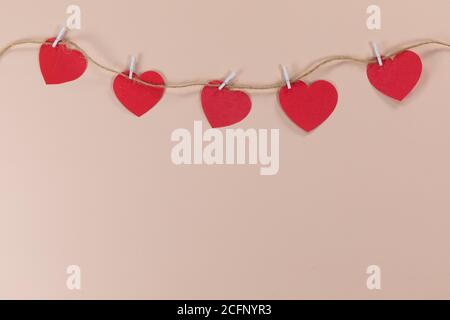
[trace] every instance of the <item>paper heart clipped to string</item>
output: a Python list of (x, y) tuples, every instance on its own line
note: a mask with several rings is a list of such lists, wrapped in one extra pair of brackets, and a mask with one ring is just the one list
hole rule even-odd
[(338, 100), (338, 95), (337, 91), (333, 85), (326, 81), (320, 80), (308, 85), (302, 81), (297, 81), (292, 84), (291, 89), (288, 89), (287, 86), (282, 87), (279, 92), (279, 101), (283, 110), (290, 119), (298, 126), (307, 132), (310, 132), (322, 124), (334, 111)]
[[(213, 128), (219, 128), (229, 126), (237, 123), (243, 120), (249, 113), (251, 109), (251, 101), (249, 96), (244, 91), (232, 90), (226, 87), (221, 90), (219, 90), (217, 86), (205, 86), (202, 90), (201, 95), (201, 99), (203, 110), (208, 121)], [(218, 85), (222, 83), (222, 81), (212, 81), (208, 84), (214, 85)]]
[(164, 94), (164, 87), (156, 87), (143, 84), (136, 81), (134, 79), (139, 79), (145, 82), (156, 85), (161, 86), (165, 84), (163, 77), (158, 73), (154, 71), (148, 71), (141, 74), (140, 76), (133, 74), (133, 80), (128, 78), (129, 71), (125, 71), (122, 75), (117, 75), (113, 84), (113, 89), (118, 100), (132, 113), (139, 117), (143, 115), (157, 104)]
[(401, 101), (412, 91), (420, 79), (422, 71), (422, 63), (420, 57), (415, 53), (411, 51), (405, 51), (390, 59), (384, 59), (382, 67), (377, 63), (368, 64), (367, 69), (367, 76), (371, 84), (382, 93), (396, 100)]
[(47, 85), (54, 84), (60, 84), (72, 81), (78, 79), (85, 71), (87, 67), (87, 61), (85, 56), (80, 51), (69, 48), (65, 43), (59, 43), (54, 49), (51, 44), (56, 38), (51, 38), (41, 45), (39, 55), (39, 60), (41, 72), (45, 82)]

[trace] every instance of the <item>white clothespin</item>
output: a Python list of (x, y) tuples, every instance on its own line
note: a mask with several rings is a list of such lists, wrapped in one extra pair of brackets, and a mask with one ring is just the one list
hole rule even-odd
[(52, 46), (54, 49), (57, 45), (62, 39), (67, 29), (65, 25), (60, 31), (52, 45)]
[(289, 76), (287, 69), (287, 67), (283, 65), (280, 67), (282, 67), (282, 71), (284, 79), (286, 83), (288, 89), (290, 90), (291, 88), (291, 84)]
[(383, 61), (380, 54), (377, 44), (374, 42), (372, 42), (372, 46), (378, 62), (379, 66), (383, 66)]
[(134, 70), (135, 68), (136, 60), (135, 56), (131, 56), (131, 59), (129, 71), (129, 78), (130, 80), (133, 79)]
[(231, 81), (234, 77), (235, 79), (236, 73), (235, 71), (232, 71), (226, 78), (223, 82), (218, 88), (220, 90), (222, 90), (225, 86), (229, 84), (230, 80)]

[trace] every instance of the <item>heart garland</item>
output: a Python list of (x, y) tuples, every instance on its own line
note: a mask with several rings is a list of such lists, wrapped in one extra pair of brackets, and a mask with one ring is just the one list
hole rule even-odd
[[(293, 83), (290, 89), (285, 86), (280, 89), (278, 93), (279, 102), (283, 111), (291, 121), (306, 132), (310, 132), (325, 122), (335, 110), (338, 100), (338, 93), (335, 87), (329, 82), (322, 80), (317, 81), (309, 85), (300, 80)], [(420, 57), (414, 52), (406, 50), (391, 58), (382, 60), (383, 64), (369, 63), (366, 71), (368, 79), (372, 86), (383, 94), (398, 101), (404, 100), (412, 91), (418, 82), (422, 72), (422, 63)], [(222, 128), (238, 123), (247, 117), (251, 110), (251, 99), (245, 92), (224, 87), (221, 91), (218, 87), (223, 81), (216, 80), (208, 83), (201, 91), (201, 102), (204, 113), (212, 128)], [(132, 79), (128, 79), (128, 71), (116, 76), (113, 83), (113, 90), (119, 101), (133, 114), (140, 117), (150, 110), (161, 100), (165, 90), (165, 82), (161, 74), (154, 71), (147, 71), (140, 75), (134, 74)], [(40, 69), (46, 85), (66, 83), (78, 79), (85, 71), (87, 67), (87, 60), (82, 52), (70, 48), (62, 43), (58, 43), (54, 49), (51, 44), (56, 39), (52, 38), (41, 45), (39, 56)]]

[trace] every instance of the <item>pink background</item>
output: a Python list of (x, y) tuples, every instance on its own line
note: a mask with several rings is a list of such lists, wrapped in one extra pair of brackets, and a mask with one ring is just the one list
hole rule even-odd
[[(280, 172), (274, 177), (261, 177), (257, 166), (174, 166), (170, 159), (170, 133), (177, 128), (192, 128), (194, 120), (204, 120), (197, 89), (167, 92), (160, 104), (139, 120), (118, 104), (111, 90), (112, 76), (91, 65), (85, 75), (75, 83), (45, 87), (37, 61), (38, 46), (30, 46), (12, 51), (0, 60), (1, 111), (0, 115), (0, 298), (56, 298), (221, 299), (380, 298), (450, 298), (449, 216), (450, 160), (449, 141), (450, 51), (419, 49), (425, 69), (417, 90), (400, 105), (377, 93), (366, 80), (364, 65), (336, 64), (312, 75), (307, 80), (325, 79), (335, 84), (341, 97), (333, 117), (311, 135), (305, 135), (282, 114), (274, 93), (252, 93), (253, 111), (237, 128), (280, 128)], [(421, 1), (354, 0), (340, 1), (181, 0), (147, 1), (16, 1), (0, 3), (0, 46), (27, 37), (43, 39), (54, 35), (66, 18), (66, 6), (77, 3), (82, 8), (82, 29), (68, 35), (101, 62), (117, 69), (126, 69), (129, 55), (139, 53), (138, 71), (161, 70), (169, 81), (220, 78), (233, 68), (240, 68), (239, 82), (265, 83), (280, 80), (279, 63), (285, 63), (294, 74), (318, 59), (333, 54), (371, 55), (370, 41), (378, 41), (381, 51), (424, 38), (450, 39), (448, 20), (450, 4), (447, 0)], [(383, 16), (383, 31), (369, 31), (366, 27), (366, 7), (371, 4), (380, 4)], [(373, 264), (382, 267), (382, 291), (369, 291), (366, 287), (366, 267)], [(82, 291), (71, 291), (66, 288), (66, 266), (74, 264), (82, 268)]]

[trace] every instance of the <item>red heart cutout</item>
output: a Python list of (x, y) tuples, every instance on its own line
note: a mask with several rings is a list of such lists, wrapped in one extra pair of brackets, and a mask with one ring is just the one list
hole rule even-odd
[(66, 44), (60, 43), (53, 49), (52, 44), (55, 38), (51, 38), (46, 41), (46, 43), (42, 44), (40, 49), (39, 56), (40, 69), (46, 84), (59, 84), (72, 81), (78, 79), (85, 71), (87, 67), (87, 61), (85, 56), (79, 51), (68, 48)]
[(291, 85), (291, 89), (288, 89), (287, 86), (282, 87), (279, 92), (279, 100), (283, 110), (290, 119), (301, 128), (306, 131), (309, 132), (321, 125), (332, 113), (337, 105), (338, 97), (337, 91), (333, 85), (326, 81), (321, 80), (315, 82), (309, 86), (305, 83), (301, 81), (297, 81)]
[[(249, 96), (244, 92), (235, 90), (231, 90), (226, 87), (221, 90), (219, 90), (217, 86), (205, 86), (202, 90), (201, 95), (202, 107), (208, 121), (213, 128), (217, 128), (229, 126), (239, 122), (245, 118), (249, 113), (251, 109), (251, 101)], [(217, 85), (222, 83), (222, 81), (216, 80), (208, 84)]]
[(420, 78), (422, 71), (422, 63), (420, 57), (415, 53), (411, 51), (405, 51), (395, 56), (393, 59), (387, 59), (383, 60), (383, 67), (376, 63), (367, 64), (367, 75), (370, 82), (374, 87), (382, 93), (396, 100), (401, 101), (413, 90)]
[(134, 74), (133, 79), (134, 80), (128, 78), (129, 71), (125, 71), (122, 75), (117, 75), (113, 84), (113, 88), (116, 96), (123, 105), (132, 113), (139, 117), (143, 115), (157, 104), (164, 94), (164, 87), (153, 87), (134, 81), (136, 78), (148, 83), (156, 85), (164, 85), (165, 83), (163, 77), (158, 73), (154, 71), (148, 71), (143, 73), (139, 76)]

